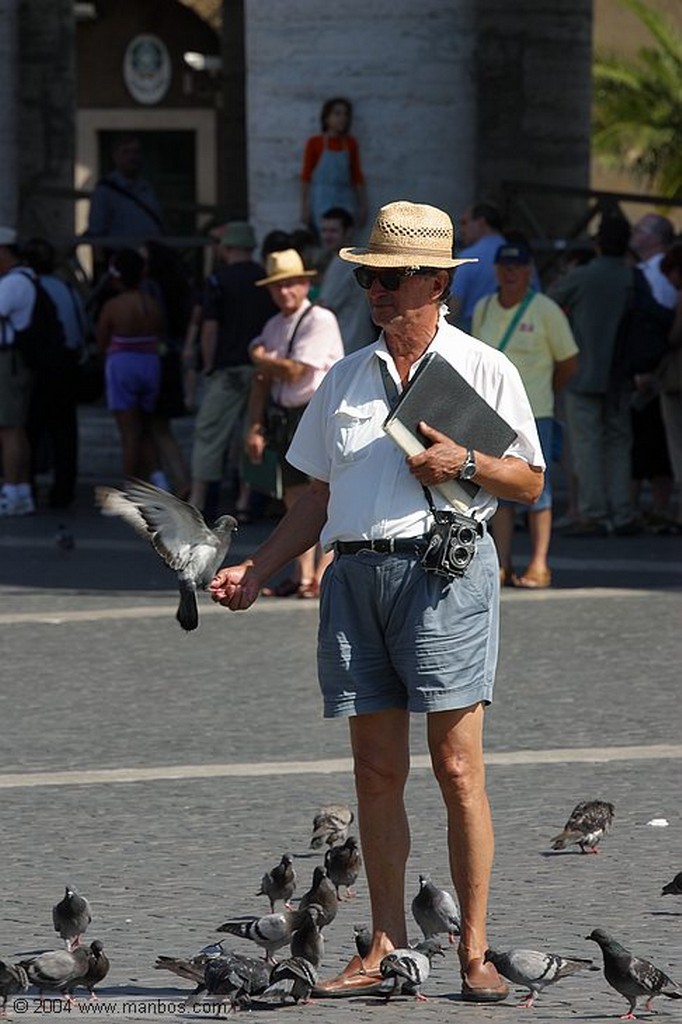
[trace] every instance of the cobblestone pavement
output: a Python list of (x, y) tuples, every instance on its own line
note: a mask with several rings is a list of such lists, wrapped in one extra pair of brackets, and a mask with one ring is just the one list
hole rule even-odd
[[(0, 521), (0, 621), (2, 745), (0, 749), (0, 958), (12, 959), (56, 945), (50, 910), (68, 881), (90, 897), (95, 917), (86, 938), (101, 938), (112, 962), (98, 1008), (10, 997), (11, 1017), (95, 1015), (104, 1020), (201, 1020), (215, 1012), (206, 1005), (183, 1004), (192, 986), (152, 967), (157, 953), (188, 955), (218, 937), (214, 929), (229, 916), (268, 909), (256, 893), (262, 873), (290, 849), (303, 893), (320, 858), (306, 851), (312, 815), (322, 802), (353, 799), (345, 723), (322, 721), (315, 677), (316, 602), (262, 601), (246, 614), (232, 615), (202, 599), (200, 630), (185, 636), (174, 621), (173, 577), (122, 524), (93, 515), (85, 490), (75, 511), (64, 518), (76, 537), (76, 549), (67, 555), (53, 545), (57, 517)], [(488, 779), (497, 837), (489, 936), (496, 948), (523, 945), (598, 959), (598, 949), (583, 936), (600, 925), (682, 981), (682, 898), (660, 897), (661, 885), (682, 869), (680, 651), (682, 557), (678, 539), (645, 537), (554, 543), (555, 588), (542, 594), (502, 593), (502, 656), (494, 705), (487, 717)], [(461, 1004), (453, 951), (424, 986), (430, 1001), (357, 999), (298, 1007), (256, 1003), (252, 1020), (276, 1010), (290, 1021), (516, 1021), (523, 1013), (512, 1000), (490, 1008)], [(448, 888), (443, 809), (427, 764), (423, 722), (414, 718), (414, 763), (407, 795), (413, 835), (406, 898), (411, 901), (421, 871)], [(605, 1020), (623, 1013), (626, 1005), (596, 972), (568, 979), (543, 993), (531, 1014), (536, 1021)], [(617, 818), (599, 856), (548, 853), (548, 843), (578, 800), (596, 796), (613, 801)], [(344, 905), (326, 933), (325, 977), (342, 965), (352, 951), (352, 925), (370, 920), (363, 875), (355, 899)], [(233, 553), (240, 558), (272, 524), (242, 529)], [(679, 1004), (662, 999), (656, 1003), (661, 1021), (680, 1020)], [(656, 817), (669, 820), (665, 829), (647, 824)], [(235, 938), (233, 948), (255, 951)]]

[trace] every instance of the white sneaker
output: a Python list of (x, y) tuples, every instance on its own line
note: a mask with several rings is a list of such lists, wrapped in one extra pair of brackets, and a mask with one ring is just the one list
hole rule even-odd
[(36, 511), (35, 505), (32, 496), (23, 496), (14, 500), (10, 500), (5, 494), (0, 494), (0, 517), (33, 515)]

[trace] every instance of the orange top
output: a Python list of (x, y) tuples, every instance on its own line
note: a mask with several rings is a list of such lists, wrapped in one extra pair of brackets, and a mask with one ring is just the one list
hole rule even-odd
[(355, 186), (364, 184), (364, 177), (361, 169), (358, 144), (353, 136), (325, 136), (321, 134), (311, 137), (306, 141), (301, 178), (305, 182), (310, 182), (312, 174), (321, 156), (326, 144), (331, 151), (338, 152), (348, 149), (350, 160), (351, 182)]

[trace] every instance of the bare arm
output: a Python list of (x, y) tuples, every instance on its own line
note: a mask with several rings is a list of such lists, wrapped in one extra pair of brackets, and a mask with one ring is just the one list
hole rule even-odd
[[(541, 495), (544, 481), (544, 472), (537, 467), (533, 467), (521, 459), (513, 457), (496, 458), (476, 451), (477, 472), (472, 481), (495, 496), (531, 504)], [(466, 449), (443, 434), (435, 430), (422, 421), (419, 425), (420, 431), (434, 443), (423, 452), (408, 458), (407, 463), (412, 473), (421, 484), (428, 487), (456, 478), (466, 458)]]
[(110, 342), (110, 338), (112, 331), (112, 325), (110, 313), (107, 302), (102, 309), (98, 318), (95, 331), (95, 338), (97, 351), (102, 355), (106, 354)]
[(205, 373), (209, 373), (214, 369), (215, 351), (216, 353), (218, 330), (218, 322), (215, 320), (205, 320), (202, 326), (200, 343), (203, 367)]
[(270, 388), (269, 379), (258, 371), (252, 378), (247, 411), (247, 429), (245, 441), (245, 449), (250, 461), (256, 464), (261, 463), (266, 445), (265, 428), (265, 412)]
[(578, 355), (575, 355), (554, 364), (553, 382), (553, 389), (554, 393), (559, 392), (578, 371)]
[(259, 371), (270, 379), (276, 379), (291, 382), (299, 381), (311, 368), (308, 364), (285, 357), (279, 357), (271, 353), (262, 345), (256, 345), (250, 349), (251, 359)]
[(295, 558), (316, 544), (321, 530), (326, 520), (329, 495), (329, 486), (321, 481), (313, 480), (292, 508), (288, 510), (273, 532), (251, 557), (240, 565), (224, 568), (217, 573), (210, 587), (213, 600), (234, 611), (247, 609), (257, 598), (263, 585), (269, 578)]

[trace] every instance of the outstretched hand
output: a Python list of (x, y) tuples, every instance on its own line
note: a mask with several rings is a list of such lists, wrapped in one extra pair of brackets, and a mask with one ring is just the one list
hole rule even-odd
[(262, 585), (260, 578), (256, 573), (251, 562), (233, 566), (229, 566), (219, 570), (209, 586), (209, 591), (213, 600), (217, 603), (234, 611), (247, 609), (251, 606), (259, 595)]
[(456, 478), (462, 465), (466, 458), (466, 448), (458, 444), (446, 435), (431, 427), (424, 421), (420, 421), (418, 426), (420, 433), (432, 444), (422, 452), (406, 459), (410, 471), (423, 486), (432, 486)]

